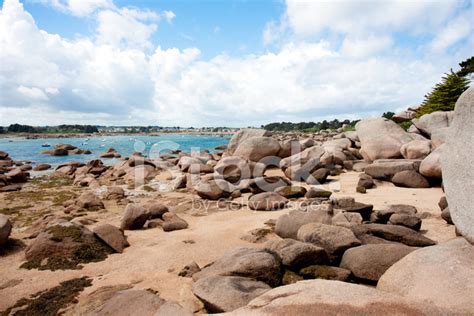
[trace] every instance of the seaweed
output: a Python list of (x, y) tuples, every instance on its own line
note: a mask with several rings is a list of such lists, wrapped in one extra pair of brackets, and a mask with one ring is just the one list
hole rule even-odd
[(83, 289), (92, 285), (92, 280), (87, 277), (83, 277), (62, 282), (57, 286), (50, 289), (33, 294), (31, 297), (18, 300), (14, 305), (3, 312), (1, 312), (1, 316), (12, 315), (16, 315), (20, 316), (25, 315), (58, 315), (66, 307), (71, 304), (77, 303), (77, 297)]

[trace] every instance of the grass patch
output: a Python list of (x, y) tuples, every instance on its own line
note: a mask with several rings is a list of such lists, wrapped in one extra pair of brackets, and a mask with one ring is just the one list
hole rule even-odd
[(69, 305), (77, 303), (77, 297), (83, 289), (92, 285), (92, 280), (86, 277), (83, 277), (62, 282), (57, 286), (50, 289), (33, 294), (30, 298), (24, 298), (17, 301), (17, 303), (0, 314), (4, 316), (8, 315), (14, 311), (13, 314), (21, 316), (24, 315), (56, 315), (60, 314), (60, 311)]
[(54, 188), (65, 186), (69, 186), (73, 184), (73, 180), (67, 177), (53, 177), (46, 176), (42, 177), (36, 177), (32, 179), (31, 179), (30, 183), (41, 189), (45, 189)]

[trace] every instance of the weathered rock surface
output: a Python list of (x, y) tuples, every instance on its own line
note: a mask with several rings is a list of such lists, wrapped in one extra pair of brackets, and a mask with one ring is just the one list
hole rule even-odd
[(393, 294), (388, 293), (364, 286), (337, 281), (323, 280), (308, 280), (276, 288), (267, 292), (253, 300), (245, 307), (236, 310), (228, 315), (240, 315), (244, 316), (263, 315), (440, 315), (449, 313), (449, 310), (438, 308), (428, 303), (418, 302)]
[(217, 313), (231, 311), (248, 304), (253, 299), (270, 290), (272, 288), (265, 283), (260, 281), (256, 281), (249, 278), (236, 276), (210, 276), (212, 277), (203, 278), (194, 283), (192, 289), (194, 294), (202, 301), (209, 312)]
[(414, 140), (410, 142), (405, 144), (401, 147), (401, 152), (402, 156), (406, 159), (423, 159), (428, 156), (431, 152), (432, 147), (430, 141), (424, 140)]
[(228, 182), (224, 180), (220, 179), (208, 181), (201, 181), (196, 188), (196, 191), (199, 196), (204, 199), (217, 200), (221, 198), (225, 198), (230, 196), (233, 191), (232, 185)]
[(2, 214), (0, 214), (0, 248), (7, 244), (12, 228), (12, 227), (11, 223), (9, 219), (6, 215)]
[[(474, 243), (474, 214), (473, 210), (474, 200), (474, 184), (472, 179), (474, 179), (474, 169), (472, 165), (474, 154), (473, 146), (474, 142), (474, 87), (469, 87), (460, 97), (456, 103), (454, 114), (454, 119), (450, 128), (449, 139), (445, 145), (447, 150), (443, 152), (442, 164), (443, 170), (443, 181), (452, 219), (460, 233), (472, 243)], [(471, 162), (468, 166), (465, 164)]]
[(421, 229), (422, 221), (419, 217), (415, 215), (401, 214), (394, 214), (390, 217), (389, 222), (391, 224), (404, 226), (414, 230), (418, 231)]
[(126, 208), (122, 219), (120, 228), (124, 230), (130, 230), (141, 229), (149, 218), (150, 214), (147, 209), (145, 209), (142, 205), (136, 204), (128, 204)]
[(322, 248), (309, 243), (300, 242), (293, 239), (283, 239), (281, 240), (271, 240), (265, 244), (265, 248), (275, 252), (280, 256), (284, 265), (289, 267), (293, 270), (297, 270), (312, 265), (322, 265), (327, 264), (329, 260), (325, 250)]
[(413, 140), (411, 136), (393, 121), (382, 118), (377, 118), (373, 119), (365, 119), (357, 123), (355, 127), (361, 143), (361, 148), (360, 152), (366, 160), (372, 161), (379, 159), (397, 158), (401, 156), (400, 150), (402, 145)]
[(327, 280), (346, 281), (351, 277), (351, 271), (349, 270), (337, 267), (322, 265), (313, 265), (307, 267), (300, 270), (299, 274), (306, 279), (323, 279)]
[(264, 192), (254, 195), (249, 198), (248, 204), (250, 209), (255, 210), (269, 211), (284, 208), (288, 202), (288, 199), (279, 194), (275, 192)]
[(331, 260), (336, 260), (348, 249), (352, 247), (359, 246), (361, 243), (355, 236), (351, 230), (340, 226), (336, 226), (317, 223), (310, 223), (304, 225), (298, 230), (297, 239), (301, 241), (311, 243), (326, 250)]
[(283, 238), (288, 238), (297, 239), (297, 233), (301, 226), (305, 225), (305, 224), (314, 222), (327, 224), (331, 224), (332, 216), (327, 206), (320, 206), (319, 210), (315, 209), (306, 212), (297, 210), (292, 211), (288, 214), (283, 215), (279, 217), (276, 223), (275, 230), (276, 234)]
[(442, 176), (441, 159), (445, 146), (446, 145), (442, 145), (437, 148), (421, 162), (419, 172), (424, 176), (434, 178), (441, 178)]
[(122, 253), (125, 247), (130, 246), (122, 230), (112, 225), (108, 224), (101, 224), (93, 229), (94, 234), (100, 239), (117, 252)]
[(384, 159), (380, 160), (377, 160), (373, 163), (365, 167), (365, 173), (372, 177), (372, 178), (386, 180), (390, 180), (396, 173), (407, 170), (414, 171), (418, 171), (421, 162), (420, 160), (388, 159)]
[(403, 226), (395, 225), (373, 224), (364, 224), (350, 227), (357, 237), (367, 234), (382, 238), (391, 241), (400, 242), (404, 244), (409, 246), (420, 247), (431, 246), (436, 244), (436, 242), (413, 230)]
[(434, 112), (429, 114), (425, 114), (418, 119), (413, 119), (413, 123), (417, 128), (419, 130), (423, 133), (429, 136), (433, 133), (433, 131), (448, 127), (450, 126), (453, 119), (453, 111), (447, 112), (437, 111), (439, 112)]
[(274, 139), (270, 137), (250, 137), (239, 144), (234, 153), (234, 155), (253, 162), (258, 162), (266, 158), (276, 157), (280, 149), (280, 144)]
[(199, 272), (193, 275), (193, 280), (196, 281), (203, 278), (213, 276), (239, 276), (251, 278), (264, 282), (271, 286), (276, 286), (280, 284), (282, 273), (281, 260), (267, 250), (262, 249), (244, 248), (237, 248), (227, 252), (212, 264), (204, 268)]
[(397, 294), (420, 301), (424, 301), (428, 304), (449, 310), (448, 314), (467, 315), (471, 314), (474, 309), (474, 301), (471, 294), (474, 293), (474, 247), (461, 237), (446, 243), (417, 250), (409, 254), (396, 263), (383, 274), (378, 283), (377, 288), (387, 293)]
[(188, 227), (188, 223), (183, 219), (177, 215), (171, 212), (167, 212), (162, 215), (164, 222), (162, 223), (162, 227), (164, 231), (168, 232), (176, 230), (186, 229)]
[(340, 264), (340, 267), (350, 270), (356, 278), (366, 281), (378, 281), (385, 271), (395, 263), (411, 252), (418, 248), (411, 247), (401, 244), (371, 244), (352, 248), (345, 251)]
[(76, 205), (81, 208), (88, 209), (100, 209), (104, 208), (104, 204), (103, 203), (98, 196), (91, 192), (86, 192), (82, 194), (81, 194), (76, 201)]
[(401, 187), (416, 188), (429, 188), (430, 186), (428, 180), (419, 173), (413, 170), (404, 170), (406, 171), (401, 171), (395, 174), (392, 179), (392, 183), (397, 186)]
[(227, 146), (227, 151), (229, 155), (233, 155), (234, 152), (240, 143), (251, 137), (258, 137), (269, 136), (272, 134), (271, 133), (265, 130), (261, 129), (241, 129), (233, 135)]

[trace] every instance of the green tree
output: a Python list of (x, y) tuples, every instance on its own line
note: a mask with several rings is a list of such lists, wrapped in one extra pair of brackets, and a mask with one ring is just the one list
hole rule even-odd
[(459, 62), (459, 66), (462, 68), (456, 73), (460, 76), (467, 76), (473, 73), (474, 73), (474, 56), (471, 56), (471, 57), (460, 63)]
[(382, 115), (383, 118), (390, 119), (396, 114), (393, 112), (387, 111), (389, 112), (384, 112)]
[(450, 111), (454, 109), (455, 103), (459, 97), (469, 86), (469, 80), (466, 78), (455, 73), (451, 69), (451, 72), (443, 77), (441, 82), (436, 84), (433, 90), (429, 94), (425, 95), (425, 98), (418, 111), (417, 117), (427, 114), (437, 111)]

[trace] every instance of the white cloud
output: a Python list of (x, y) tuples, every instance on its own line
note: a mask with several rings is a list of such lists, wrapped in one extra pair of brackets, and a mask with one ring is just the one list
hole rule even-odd
[(442, 52), (448, 48), (462, 39), (470, 35), (474, 28), (474, 23), (472, 19), (474, 18), (474, 12), (471, 11), (460, 15), (455, 19), (447, 24), (447, 26), (437, 33), (435, 37), (431, 43), (431, 49), (437, 53)]
[(320, 0), (309, 1), (291, 0), (286, 0), (287, 7), (286, 16), (289, 25), (296, 34), (307, 35), (317, 34), (325, 30), (329, 30), (346, 34), (351, 33), (360, 34), (378, 32), (386, 30), (395, 31), (430, 32), (444, 23), (463, 2), (463, 0), (450, 0), (442, 1), (420, 0), (416, 1), (398, 0), (386, 0), (382, 1), (364, 0), (351, 1), (347, 0), (336, 0), (332, 1)]
[(49, 99), (45, 93), (44, 94), (43, 90), (36, 87), (32, 87), (30, 88), (20, 85), (17, 89), (18, 92), (27, 97), (31, 99), (38, 100), (46, 101)]
[(44, 3), (49, 4), (54, 8), (61, 11), (77, 16), (85, 16), (89, 15), (93, 13), (99, 9), (109, 8), (114, 8), (113, 0), (40, 0)]
[(173, 11), (165, 10), (162, 14), (164, 18), (165, 18), (168, 23), (172, 23), (172, 21), (176, 16), (176, 15)]
[(156, 13), (147, 10), (145, 11), (125, 8), (117, 11), (107, 10), (100, 11), (97, 15), (97, 20), (98, 24), (97, 31), (97, 40), (99, 44), (108, 44), (114, 46), (145, 48), (149, 48), (152, 46), (149, 40), (151, 36), (157, 29), (157, 24), (153, 23), (148, 24), (147, 21), (156, 21), (160, 18)]
[[(32, 16), (26, 12), (17, 0), (5, 0), (0, 18), (0, 124), (17, 122), (36, 125), (62, 123), (166, 125), (195, 126), (245, 126), (285, 120), (303, 121), (339, 118), (360, 118), (418, 103), (443, 73), (471, 54), (472, 40), (454, 53), (432, 55), (429, 50), (415, 52), (398, 48), (390, 34), (351, 32), (335, 43), (331, 37), (311, 39), (297, 36), (293, 39), (276, 37), (279, 46), (277, 50), (237, 57), (220, 54), (209, 60), (203, 60), (199, 48), (180, 49), (155, 47), (150, 39), (161, 15), (148, 10), (125, 8), (101, 8), (95, 13), (98, 23), (96, 33), (90, 37), (69, 40), (46, 32), (38, 28)], [(445, 48), (460, 41), (439, 33)], [(335, 19), (335, 27), (342, 30), (345, 24)], [(456, 24), (441, 17), (446, 28)], [(392, 25), (399, 25), (398, 19), (390, 18)]]

